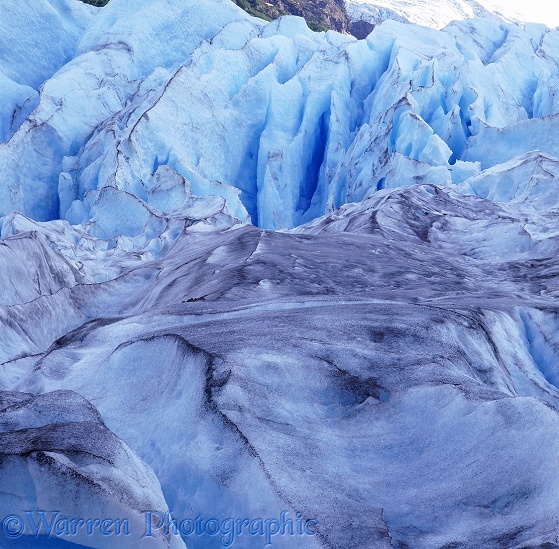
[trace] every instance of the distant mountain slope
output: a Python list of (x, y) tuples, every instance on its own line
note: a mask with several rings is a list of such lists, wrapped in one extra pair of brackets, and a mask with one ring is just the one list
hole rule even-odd
[[(330, 30), (351, 34), (358, 38), (364, 38), (373, 30), (373, 25), (358, 18), (355, 22), (350, 19), (346, 10), (344, 0), (274, 0), (270, 2), (266, 0), (231, 0), (248, 13), (265, 20), (270, 21), (284, 15), (296, 15), (304, 18), (311, 30), (318, 32)], [(80, 0), (83, 2), (95, 6), (101, 7), (107, 5), (110, 0)]]
[(85, 3), (95, 6), (101, 7), (106, 5), (109, 1), (110, 0), (81, 0)]
[[(509, 22), (521, 20), (521, 16), (509, 8), (504, 10), (489, 0), (412, 0), (345, 0), (281, 0), (231, 0), (251, 15), (270, 21), (284, 15), (296, 15), (304, 18), (311, 30), (318, 32), (332, 30), (353, 35), (359, 38), (365, 38), (377, 24), (388, 19), (401, 22), (418, 24), (439, 29), (444, 27), (452, 21), (469, 19), (475, 16)], [(106, 5), (110, 0), (81, 0), (88, 4), (101, 7)]]
[[(476, 17), (481, 17), (504, 22), (526, 21), (526, 13), (520, 14), (498, 0), (343, 0), (231, 0), (249, 14), (270, 21), (285, 15), (296, 15), (304, 18), (311, 30), (318, 32), (332, 30), (352, 35), (360, 39), (365, 38), (375, 26), (388, 19), (406, 23), (411, 23), (441, 29), (454, 20), (464, 20)], [(80, 0), (84, 3), (99, 7), (107, 5), (110, 0)]]
[(271, 2), (264, 0), (232, 0), (250, 14), (272, 20), (283, 15), (295, 15), (304, 17), (308, 25), (312, 30), (317, 31), (336, 30), (340, 32), (348, 32), (351, 24), (346, 11), (345, 5), (343, 0), (272, 0)]

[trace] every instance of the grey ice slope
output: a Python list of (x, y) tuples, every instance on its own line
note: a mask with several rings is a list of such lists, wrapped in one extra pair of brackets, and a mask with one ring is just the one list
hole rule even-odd
[[(81, 396), (73, 392), (62, 390), (35, 396), (29, 393), (0, 392), (0, 477), (2, 484), (0, 499), (0, 511), (3, 520), (9, 516), (24, 517), (22, 522), (15, 523), (7, 531), (4, 521), (0, 538), (2, 546), (56, 546), (56, 538), (65, 539), (73, 545), (101, 548), (130, 549), (137, 547), (145, 527), (144, 510), (149, 509), (167, 509), (158, 481), (152, 470), (106, 426), (97, 410)], [(94, 536), (86, 528), (68, 526), (67, 535), (54, 536), (55, 526), (50, 533), (46, 529), (58, 520), (82, 520), (111, 518), (127, 520), (129, 536), (103, 536), (95, 529)], [(180, 539), (159, 534), (142, 542), (143, 546), (155, 549), (185, 548)], [(47, 526), (38, 527), (43, 539), (35, 539), (34, 523), (36, 529), (41, 523), (40, 511), (44, 511)], [(32, 512), (32, 520), (25, 520), (26, 512)], [(9, 531), (15, 531), (16, 535), (8, 536)], [(18, 538), (20, 531), (24, 537)]]
[[(169, 506), (180, 516), (278, 516), (283, 509), (319, 521), (319, 536), (297, 539), (300, 547), (412, 547), (417, 548), (556, 547), (557, 455), (559, 441), (557, 346), (558, 306), (556, 212), (551, 209), (539, 218), (530, 204), (503, 205), (430, 186), (415, 186), (382, 193), (294, 231), (275, 233), (248, 226), (222, 230), (187, 230), (163, 260), (147, 263), (110, 282), (74, 287), (71, 295), (78, 310), (94, 319), (58, 340), (37, 357), (8, 362), (3, 367), (19, 390), (39, 392), (70, 388), (95, 402), (107, 425), (155, 469)], [(189, 547), (219, 547), (219, 539), (190, 537)], [(242, 539), (242, 547), (262, 547), (261, 538)], [(278, 538), (274, 545), (292, 547), (292, 539)]]

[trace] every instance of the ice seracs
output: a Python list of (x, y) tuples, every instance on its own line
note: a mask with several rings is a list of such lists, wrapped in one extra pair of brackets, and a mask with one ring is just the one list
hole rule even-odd
[[(72, 59), (42, 86), (37, 106), (7, 143), (0, 146), (0, 161), (4, 175), (0, 189), (0, 213), (16, 210), (39, 221), (62, 218), (104, 239), (121, 236), (135, 240), (137, 248), (147, 245), (140, 234), (165, 234), (167, 225), (153, 216), (173, 214), (160, 191), (153, 192), (160, 166), (187, 182), (194, 196), (223, 196), (228, 215), (270, 229), (291, 228), (382, 188), (423, 182), (458, 183), (486, 168), (535, 149), (557, 156), (553, 135), (558, 107), (553, 90), (557, 81), (558, 31), (535, 25), (519, 26), (481, 18), (455, 23), (440, 31), (387, 21), (361, 42), (332, 32), (313, 34), (301, 18), (287, 17), (268, 24), (255, 20), (228, 2), (206, 8), (220, 15), (210, 20), (203, 5), (181, 0), (151, 3), (138, 10), (125, 0), (118, 0), (100, 11), (85, 29)], [(113, 213), (137, 211), (130, 220), (118, 224), (101, 204), (108, 195)]]
[(38, 88), (75, 55), (76, 47), (86, 27), (93, 18), (95, 11), (92, 7), (72, 0), (39, 0), (33, 4), (13, 2), (8, 3), (0, 14), (0, 27), (2, 31), (0, 35), (0, 90), (0, 142), (6, 142), (36, 106), (39, 100)]
[(508, 162), (484, 170), (481, 174), (468, 179), (456, 186), (456, 189), (467, 194), (474, 194), (498, 202), (518, 202), (531, 205), (537, 210), (556, 209), (559, 205), (559, 162), (556, 157), (536, 151), (517, 156)]

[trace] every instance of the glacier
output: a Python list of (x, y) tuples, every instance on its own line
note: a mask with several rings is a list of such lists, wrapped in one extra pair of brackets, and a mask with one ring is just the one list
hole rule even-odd
[[(43, 546), (218, 548), (230, 541), (235, 547), (368, 548), (558, 548), (559, 442), (558, 264), (559, 240), (559, 29), (482, 17), (452, 23), (439, 30), (388, 20), (362, 41), (333, 32), (313, 33), (299, 17), (285, 16), (269, 23), (253, 18), (227, 0), (113, 0), (101, 10), (74, 0), (37, 0), (33, 6), (8, 0), (0, 16), (0, 367), (0, 519), (36, 508), (76, 516), (128, 514), (135, 534), (142, 531), (142, 511), (171, 512), (180, 519), (276, 519), (283, 514), (316, 524), (316, 530), (301, 536), (240, 533), (234, 541), (206, 532), (181, 537), (158, 529), (156, 539), (56, 536)], [(16, 541), (0, 534), (0, 546), (21, 547), (35, 543), (31, 532)]]
[(386, 20), (393, 20), (440, 29), (455, 21), (481, 17), (502, 22), (520, 22), (526, 20), (533, 21), (534, 11), (538, 0), (529, 8), (518, 3), (505, 2), (501, 0), (383, 0), (346, 0), (346, 8), (350, 19), (354, 21), (364, 20), (376, 26)]
[(543, 23), (550, 27), (556, 27), (559, 23), (559, 14), (552, 3), (547, 0), (534, 0), (528, 3), (522, 0), (373, 0), (345, 0), (346, 11), (350, 20), (354, 22), (364, 22), (369, 25), (375, 26), (386, 20), (393, 20), (425, 26), (438, 29), (442, 29), (454, 21), (460, 21), (480, 17), (506, 23), (520, 23), (524, 22)]

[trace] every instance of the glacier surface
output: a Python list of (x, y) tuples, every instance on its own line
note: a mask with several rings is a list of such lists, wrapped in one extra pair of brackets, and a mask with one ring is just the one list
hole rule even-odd
[[(33, 6), (8, 0), (0, 18), (0, 383), (1, 518), (29, 507), (57, 506), (66, 514), (126, 512), (135, 518), (146, 506), (184, 518), (278, 518), (283, 513), (317, 522), (311, 536), (275, 535), (272, 546), (311, 548), (555, 548), (558, 543), (559, 347), (558, 267), (559, 237), (559, 30), (480, 18), (450, 24), (441, 31), (386, 20), (366, 39), (310, 31), (300, 17), (283, 17), (269, 24), (253, 18), (226, 0), (113, 0), (101, 10), (75, 0), (38, 0)], [(223, 537), (207, 534), (157, 537), (153, 547), (223, 548)], [(266, 538), (244, 533), (234, 543), (245, 549), (264, 547)], [(88, 536), (73, 541), (90, 547), (118, 547)]]

